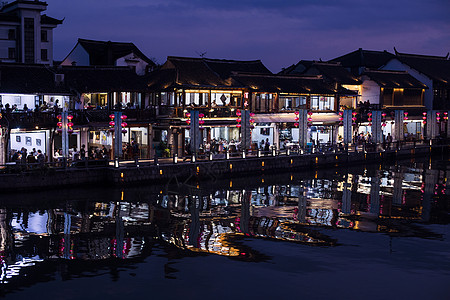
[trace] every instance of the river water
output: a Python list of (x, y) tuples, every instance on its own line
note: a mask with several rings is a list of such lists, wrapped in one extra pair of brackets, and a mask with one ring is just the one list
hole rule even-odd
[(166, 185), (142, 184), (121, 189), (80, 188), (2, 195), (0, 203), (0, 295), (13, 299), (24, 299), (38, 296), (42, 299), (105, 299), (178, 298), (253, 299), (286, 298), (309, 299), (346, 299), (355, 297), (366, 299), (450, 299), (450, 191), (448, 179), (450, 172), (448, 160), (441, 158), (405, 161), (375, 165), (334, 168), (309, 172), (272, 174), (247, 178), (222, 179), (212, 178), (208, 181), (172, 182)]

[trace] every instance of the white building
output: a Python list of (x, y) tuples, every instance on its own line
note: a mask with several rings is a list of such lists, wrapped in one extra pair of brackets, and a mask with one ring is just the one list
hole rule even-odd
[(133, 43), (109, 42), (82, 39), (78, 39), (77, 44), (63, 61), (60, 65), (67, 66), (73, 65), (80, 66), (126, 66), (134, 68), (138, 75), (143, 75), (155, 68), (156, 64), (142, 53)]
[(41, 13), (47, 9), (47, 2), (18, 0), (4, 5), (0, 8), (0, 60), (3, 62), (15, 62), (32, 64), (36, 63), (49, 64), (53, 64), (53, 29), (62, 24), (62, 20), (55, 19)]

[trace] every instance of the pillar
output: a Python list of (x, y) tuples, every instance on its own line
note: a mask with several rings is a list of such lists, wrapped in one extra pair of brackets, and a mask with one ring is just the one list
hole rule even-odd
[(251, 145), (251, 141), (250, 122), (250, 112), (247, 110), (242, 110), (241, 113), (241, 149), (250, 149)]
[(352, 143), (352, 135), (353, 131), (352, 124), (352, 110), (344, 110), (343, 113), (343, 117), (344, 137), (344, 144), (346, 144), (347, 145)]
[(427, 112), (427, 122), (426, 126), (427, 130), (427, 138), (429, 139), (433, 139), (437, 137), (438, 131), (438, 125), (436, 119), (436, 112), (438, 111), (431, 110)]
[(395, 114), (393, 138), (396, 141), (402, 141), (404, 138), (404, 115), (404, 111), (402, 110), (395, 110)]
[(121, 116), (122, 118), (122, 112), (114, 112), (114, 120), (115, 124), (114, 129), (114, 143), (113, 141), (114, 147), (114, 157), (117, 158), (122, 157), (123, 154), (122, 149), (122, 136), (123, 138), (122, 131), (122, 121)]
[(197, 153), (201, 143), (202, 143), (202, 138), (201, 133), (199, 127), (199, 112), (194, 110), (189, 111), (191, 115), (190, 120), (191, 118), (190, 129), (190, 137), (191, 141), (190, 142), (191, 148), (191, 152), (193, 153)]
[(299, 112), (299, 116), (298, 114), (299, 119), (298, 123), (299, 125), (298, 130), (299, 128), (299, 146), (302, 148), (306, 148), (307, 144), (308, 132), (307, 121), (308, 117), (307, 112), (309, 112), (305, 109), (300, 109)]
[(371, 126), (372, 136), (373, 142), (377, 143), (377, 144), (382, 142), (383, 141), (382, 122), (382, 112), (380, 111), (372, 111), (372, 128)]

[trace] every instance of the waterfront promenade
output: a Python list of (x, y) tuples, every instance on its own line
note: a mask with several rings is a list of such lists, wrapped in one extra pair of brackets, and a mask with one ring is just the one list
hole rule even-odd
[(434, 140), (426, 143), (410, 143), (395, 144), (387, 149), (376, 147), (371, 149), (367, 148), (329, 149), (329, 151), (305, 153), (298, 151), (287, 150), (279, 151), (240, 153), (225, 153), (212, 155), (202, 155), (186, 158), (168, 158), (118, 161), (94, 160), (78, 161), (67, 165), (51, 163), (43, 166), (35, 165), (11, 165), (3, 166), (0, 176), (0, 189), (4, 192), (14, 192), (18, 190), (31, 190), (60, 188), (66, 186), (119, 186), (143, 182), (147, 185), (175, 182), (214, 180), (220, 178), (232, 178), (278, 172), (289, 172), (294, 173), (313, 170), (317, 168), (330, 167), (339, 167), (349, 165), (393, 161), (397, 159), (413, 158), (417, 156), (441, 155), (447, 152), (449, 144), (447, 140)]

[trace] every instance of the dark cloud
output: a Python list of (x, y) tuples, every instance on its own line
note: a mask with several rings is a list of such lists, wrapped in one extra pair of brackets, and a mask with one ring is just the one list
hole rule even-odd
[(55, 32), (55, 54), (57, 59), (65, 56), (79, 37), (103, 40), (132, 41), (146, 54), (164, 62), (167, 55), (196, 56), (196, 52), (208, 51), (208, 57), (238, 59), (260, 59), (274, 72), (301, 59), (330, 59), (354, 50), (360, 47), (375, 50), (391, 50), (395, 46), (405, 52), (438, 55), (445, 55), (450, 49), (449, 33), (450, 29), (450, 5), (444, 0), (423, 1), (419, 0), (393, 0), (367, 1), (348, 0), (338, 1), (326, 0), (322, 1), (310, 0), (305, 1), (289, 0), (278, 1), (266, 0), (230, 0), (226, 1), (198, 0), (153, 0), (149, 1), (135, 0), (122, 1), (116, 0), (81, 0), (74, 2), (48, 0), (48, 15), (59, 18), (66, 18), (63, 24)]

